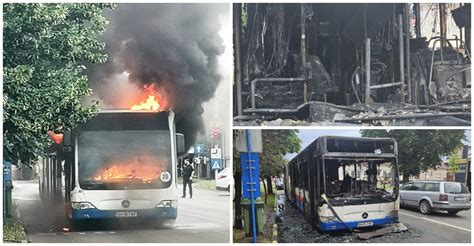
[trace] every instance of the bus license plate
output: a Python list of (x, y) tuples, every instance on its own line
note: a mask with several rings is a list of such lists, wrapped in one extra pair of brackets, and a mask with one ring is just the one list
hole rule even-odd
[(361, 222), (357, 224), (357, 227), (364, 227), (373, 226), (373, 222)]
[(117, 212), (116, 211), (115, 216), (119, 218), (124, 217), (137, 217), (138, 213), (136, 212)]
[(454, 200), (457, 201), (466, 201), (466, 197), (454, 197)]

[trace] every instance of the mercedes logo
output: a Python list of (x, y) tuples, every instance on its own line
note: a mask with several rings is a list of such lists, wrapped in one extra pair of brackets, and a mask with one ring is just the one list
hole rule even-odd
[(363, 220), (364, 219), (367, 219), (368, 217), (368, 213), (366, 212), (365, 211), (362, 215)]
[(130, 205), (130, 201), (128, 200), (123, 200), (122, 203), (121, 203), (124, 208), (128, 208)]

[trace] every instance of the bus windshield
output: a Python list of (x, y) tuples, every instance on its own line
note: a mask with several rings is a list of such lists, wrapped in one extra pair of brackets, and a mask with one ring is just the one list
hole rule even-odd
[(79, 183), (82, 189), (91, 190), (117, 190), (168, 188), (172, 180), (172, 176), (170, 132), (167, 130), (149, 130), (135, 131), (85, 131), (79, 132), (77, 137), (78, 143), (78, 167)]
[(357, 200), (364, 200), (364, 203), (368, 199), (374, 202), (378, 201), (383, 202), (388, 202), (396, 200), (398, 193), (398, 175), (396, 165), (396, 160), (346, 160), (342, 161), (334, 160), (326, 160), (326, 192), (328, 196), (336, 200), (340, 200), (346, 203), (351, 201), (357, 203)]

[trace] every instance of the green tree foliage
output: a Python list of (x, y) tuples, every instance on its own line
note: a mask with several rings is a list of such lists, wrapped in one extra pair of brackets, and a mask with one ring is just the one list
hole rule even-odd
[(282, 172), (286, 163), (284, 159), (284, 155), (291, 153), (295, 153), (300, 151), (301, 147), (301, 141), (297, 135), (298, 130), (262, 130), (263, 152), (260, 159), (261, 165), (261, 176), (267, 176), (276, 175)]
[(403, 180), (407, 182), (410, 176), (414, 176), (429, 168), (435, 168), (442, 160), (442, 158), (449, 155), (458, 148), (463, 145), (462, 141), (464, 138), (464, 130), (378, 130), (361, 130), (361, 135), (365, 137), (388, 137), (396, 139), (398, 146), (398, 154), (399, 170), (403, 175)]
[[(301, 141), (297, 135), (298, 131), (296, 130), (262, 130), (263, 152), (260, 156), (260, 175), (262, 179), (266, 179), (272, 175), (277, 175), (282, 171), (286, 162), (283, 157), (289, 153), (299, 152), (301, 148)], [(233, 147), (233, 166), (235, 185), (235, 196), (234, 200), (235, 206), (235, 218), (234, 227), (238, 229), (242, 229), (242, 221), (240, 201), (241, 199), (241, 164), (240, 153), (237, 151), (236, 146), (238, 133), (245, 130), (233, 130), (233, 137), (234, 142)], [(265, 191), (265, 201), (267, 196)], [(270, 188), (271, 183), (268, 183)]]
[(4, 120), (4, 149), (4, 159), (16, 163), (19, 159), (24, 163), (30, 163), (36, 159), (50, 142), (46, 131), (58, 131), (70, 129), (87, 120), (97, 111), (97, 105), (88, 108), (81, 106), (81, 98), (91, 93), (84, 70), (86, 65), (92, 63), (103, 63), (108, 58), (104, 52), (105, 44), (99, 36), (106, 30), (107, 21), (102, 14), (104, 9), (114, 8), (112, 4), (15, 4), (3, 4), (4, 18), (4, 50), (3, 54), (4, 68), (3, 114)]
[[(283, 157), (287, 154), (299, 152), (301, 148), (301, 141), (297, 135), (298, 130), (262, 130), (263, 152), (260, 156), (261, 170), (261, 176), (276, 175), (282, 171), (286, 163)], [(240, 173), (240, 154), (236, 148), (236, 139), (239, 131), (244, 131), (242, 130), (234, 130), (233, 134), (234, 138), (233, 159), (234, 166), (233, 164), (234, 173)]]

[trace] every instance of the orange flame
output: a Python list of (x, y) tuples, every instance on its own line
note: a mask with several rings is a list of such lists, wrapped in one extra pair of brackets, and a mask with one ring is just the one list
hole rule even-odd
[[(155, 84), (154, 84), (144, 87), (144, 91), (143, 91), (145, 95), (143, 98), (147, 97), (144, 99), (139, 103), (132, 106), (131, 105), (131, 110), (142, 110), (157, 111), (161, 111), (165, 109), (162, 107), (167, 107), (165, 98), (164, 98), (162, 94), (163, 92), (157, 88), (156, 88)], [(165, 101), (165, 105), (163, 105), (159, 102), (162, 102)]]
[(159, 166), (157, 163), (149, 162), (144, 163), (134, 163), (112, 164), (108, 165), (101, 169), (97, 171), (94, 176), (94, 180), (99, 181), (113, 181), (136, 180), (140, 180), (143, 182), (150, 182), (159, 178), (161, 171)]
[(138, 104), (133, 105), (131, 108), (131, 110), (146, 110), (159, 111), (160, 109), (160, 105), (158, 101), (156, 100), (154, 95), (149, 95), (147, 99), (145, 101)]

